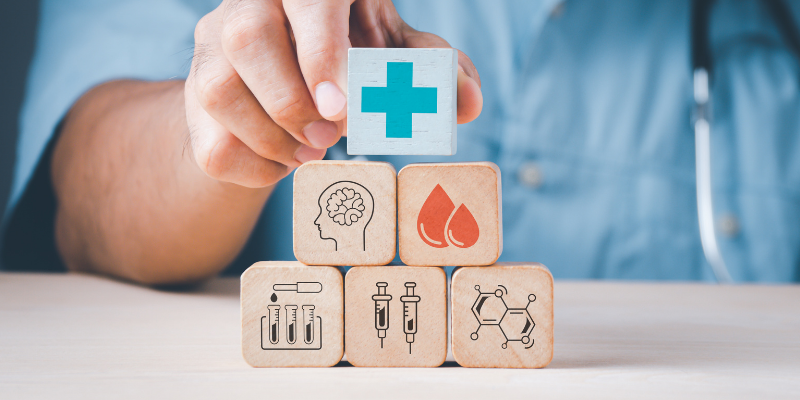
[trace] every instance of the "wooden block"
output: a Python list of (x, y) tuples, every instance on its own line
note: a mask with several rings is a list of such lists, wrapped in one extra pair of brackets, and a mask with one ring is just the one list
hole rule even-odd
[(472, 163), (410, 164), (401, 170), (398, 176), (398, 220), (400, 257), (406, 265), (439, 266), (472, 266), (493, 264), (499, 257), (502, 251), (502, 206), (500, 169), (493, 163), (487, 162)]
[(548, 269), (540, 263), (500, 263), (487, 267), (460, 267), (453, 273), (451, 286), (452, 316), (452, 352), (457, 363), (465, 367), (520, 368), (542, 368), (549, 364), (553, 356), (553, 279)]
[(304, 164), (298, 168), (294, 176), (293, 223), (294, 254), (299, 261), (311, 265), (386, 265), (394, 259), (396, 248), (396, 171), (390, 163), (381, 162), (334, 161), (315, 161)]
[(386, 266), (382, 267), (354, 267), (349, 270), (345, 278), (345, 335), (347, 359), (353, 366), (366, 367), (435, 367), (444, 363), (447, 352), (447, 326), (446, 275), (442, 268), (430, 267)]
[(241, 276), (242, 353), (247, 363), (255, 367), (324, 367), (336, 365), (343, 357), (343, 281), (341, 273), (337, 268), (326, 266), (309, 266), (293, 261), (278, 261), (274, 262), (259, 262), (251, 266)]
[(348, 55), (348, 105), (347, 109), (348, 155), (452, 155), (456, 153), (457, 95), (458, 52), (454, 49), (446, 48), (409, 49), (389, 48), (350, 48)]

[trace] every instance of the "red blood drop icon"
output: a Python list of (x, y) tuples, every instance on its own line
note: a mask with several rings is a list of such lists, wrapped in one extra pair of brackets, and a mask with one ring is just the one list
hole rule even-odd
[(479, 237), (479, 228), (476, 220), (466, 206), (462, 204), (455, 212), (449, 222), (446, 228), (448, 241), (455, 246), (461, 248), (466, 248), (470, 247), (476, 243)]
[(417, 225), (419, 235), (424, 242), (429, 245), (436, 248), (443, 248), (448, 246), (445, 236), (445, 230), (448, 219), (455, 208), (455, 206), (450, 198), (441, 186), (437, 184), (425, 201), (418, 216)]

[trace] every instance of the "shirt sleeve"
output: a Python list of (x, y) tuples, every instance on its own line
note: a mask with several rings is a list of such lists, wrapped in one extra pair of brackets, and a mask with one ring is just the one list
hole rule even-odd
[(192, 56), (194, 27), (200, 18), (215, 7), (219, 1), (163, 0), (42, 0), (36, 48), (28, 80), (20, 121), (20, 129), (12, 188), (3, 224), (2, 257), (4, 269), (54, 269), (53, 262), (60, 266), (54, 243), (53, 219), (55, 212), (55, 201), (49, 174), (50, 152), (60, 122), (75, 101), (85, 92), (98, 84), (117, 79), (161, 80), (183, 78), (187, 75)]

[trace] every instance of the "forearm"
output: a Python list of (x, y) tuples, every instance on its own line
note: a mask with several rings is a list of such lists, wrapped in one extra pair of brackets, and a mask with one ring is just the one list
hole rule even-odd
[(182, 81), (157, 82), (116, 81), (101, 85), (84, 95), (74, 106), (65, 120), (52, 160), (52, 176), (57, 199), (56, 240), (59, 251), (69, 269), (97, 272), (149, 284), (189, 282), (216, 274), (233, 259), (245, 243), (272, 188), (253, 189), (214, 180), (201, 171), (191, 154), (184, 108), (184, 85)]

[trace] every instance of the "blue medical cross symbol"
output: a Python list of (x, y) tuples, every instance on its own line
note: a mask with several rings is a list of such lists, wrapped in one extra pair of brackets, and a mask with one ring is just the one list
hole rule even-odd
[(362, 96), (361, 113), (386, 113), (386, 138), (412, 138), (412, 113), (437, 113), (437, 87), (413, 87), (413, 62), (387, 62), (387, 87), (362, 87)]

